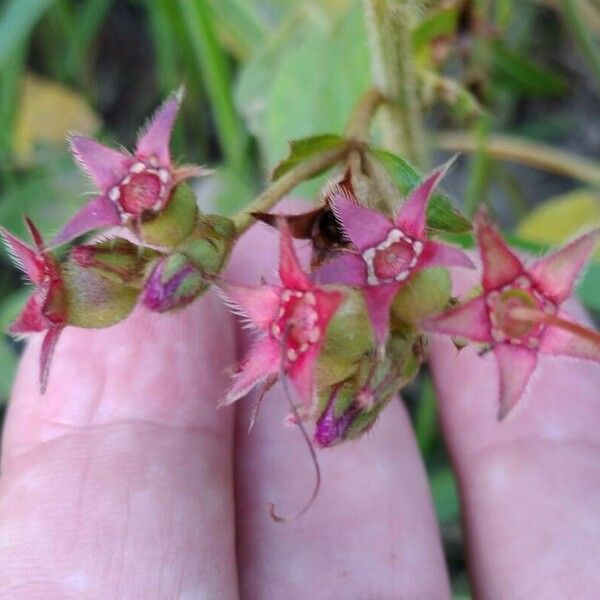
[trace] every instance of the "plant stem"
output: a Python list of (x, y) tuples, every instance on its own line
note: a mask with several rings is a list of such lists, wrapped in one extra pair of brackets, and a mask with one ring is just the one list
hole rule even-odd
[(354, 150), (367, 138), (371, 122), (378, 109), (384, 101), (384, 97), (379, 90), (373, 88), (366, 91), (356, 103), (348, 120), (346, 127), (347, 144), (343, 146), (326, 150), (315, 155), (299, 164), (275, 181), (248, 206), (244, 210), (233, 217), (234, 223), (238, 236), (245, 232), (254, 221), (252, 212), (265, 212), (269, 210), (288, 193), (303, 181), (332, 166)]
[(231, 76), (226, 56), (216, 37), (211, 17), (212, 11), (205, 0), (178, 0), (195, 54), (196, 60), (200, 69), (207, 92), (210, 98), (221, 146), (227, 162), (245, 176), (249, 176), (250, 168), (248, 158), (248, 137), (235, 110), (232, 98)]
[(425, 162), (424, 137), (419, 99), (417, 93), (417, 79), (414, 67), (412, 48), (410, 8), (406, 0), (364, 0), (365, 21), (371, 48), (371, 58), (374, 83), (381, 91), (388, 101), (384, 131), (385, 145), (394, 152), (406, 155), (409, 160), (419, 167), (423, 167)]
[(600, 348), (600, 333), (573, 322), (564, 319), (560, 317), (533, 309), (523, 308), (516, 308), (510, 311), (510, 316), (515, 319), (530, 322), (542, 322), (562, 329), (570, 332), (599, 346)]
[(365, 141), (368, 136), (371, 122), (378, 109), (384, 101), (384, 97), (380, 91), (376, 88), (372, 88), (363, 94), (354, 107), (348, 120), (345, 133), (348, 138), (358, 141)]
[(596, 80), (596, 84), (600, 89), (600, 49), (593, 38), (583, 17), (581, 10), (580, 3), (575, 0), (561, 0), (563, 16), (570, 31), (579, 46), (580, 50), (588, 64), (588, 66)]
[[(559, 150), (547, 145), (534, 142), (509, 135), (493, 134), (488, 137), (486, 148), (488, 155), (492, 157), (528, 165), (547, 171), (574, 178), (596, 187), (600, 186), (600, 163), (574, 155), (574, 154)], [(454, 152), (458, 151), (473, 152), (478, 149), (478, 139), (462, 132), (447, 131), (438, 134), (436, 141), (439, 148)]]
[(269, 210), (282, 198), (303, 181), (332, 166), (344, 156), (348, 150), (348, 146), (343, 146), (324, 151), (297, 165), (274, 182), (265, 190), (249, 205), (241, 212), (232, 218), (238, 235), (240, 235), (250, 227), (254, 221), (252, 212), (265, 212)]

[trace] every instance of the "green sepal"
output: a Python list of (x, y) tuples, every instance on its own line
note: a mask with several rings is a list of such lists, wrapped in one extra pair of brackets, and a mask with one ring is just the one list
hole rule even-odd
[(186, 255), (194, 265), (198, 267), (202, 272), (215, 276), (221, 272), (228, 260), (235, 241), (235, 228), (233, 222), (226, 217), (218, 215), (200, 215), (195, 228), (189, 237), (178, 247), (178, 251)]
[(448, 270), (443, 267), (436, 267), (416, 272), (406, 285), (402, 287), (394, 299), (391, 310), (392, 330), (398, 326), (398, 322), (414, 324), (425, 318), (441, 312), (447, 307), (451, 297), (452, 283)]
[(140, 237), (145, 243), (156, 246), (173, 247), (184, 241), (192, 232), (196, 224), (198, 209), (195, 195), (191, 187), (184, 183), (180, 183), (174, 188), (169, 202), (164, 210), (155, 216), (148, 219), (143, 218), (140, 227)]
[(139, 290), (101, 275), (98, 270), (84, 267), (72, 260), (68, 260), (63, 267), (64, 285), (67, 307), (67, 324), (85, 328), (100, 328), (112, 325), (122, 320), (128, 316), (134, 307), (137, 301)]
[(114, 238), (94, 244), (78, 246), (71, 251), (70, 260), (76, 262), (81, 266), (93, 271), (104, 278), (111, 281), (134, 287), (140, 287), (149, 263), (159, 254), (152, 249), (141, 247), (121, 238)]
[(277, 164), (272, 173), (272, 180), (274, 181), (278, 179), (294, 167), (312, 157), (318, 153), (343, 147), (347, 142), (342, 136), (331, 134), (321, 134), (323, 135), (314, 136), (292, 141), (289, 144), (289, 153), (287, 157)]
[(425, 343), (422, 337), (413, 335), (405, 336), (392, 333), (389, 338), (387, 345), (385, 358), (378, 367), (374, 376), (372, 386), (377, 391), (374, 403), (370, 408), (359, 411), (353, 419), (344, 436), (345, 440), (355, 439), (361, 436), (371, 428), (383, 410), (405, 385), (415, 377), (425, 356)]
[(353, 290), (348, 290), (344, 301), (336, 312), (328, 326), (323, 346), (318, 358), (316, 368), (316, 377), (317, 389), (325, 389), (350, 377), (356, 370), (359, 362), (365, 353), (374, 348), (375, 341), (371, 325), (367, 315), (362, 294)]

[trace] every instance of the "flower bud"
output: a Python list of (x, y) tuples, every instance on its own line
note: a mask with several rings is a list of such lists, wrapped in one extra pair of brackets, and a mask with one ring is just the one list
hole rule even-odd
[(382, 411), (403, 386), (415, 376), (425, 355), (423, 340), (420, 336), (408, 336), (392, 333), (389, 337), (384, 357), (375, 351), (365, 354), (355, 367), (354, 374), (346, 380), (331, 386), (320, 393), (315, 433), (315, 442), (322, 447), (329, 447), (350, 439), (355, 439), (361, 436), (371, 428)]
[(148, 219), (142, 215), (142, 220), (139, 229), (140, 238), (149, 245), (173, 247), (184, 241), (192, 232), (196, 225), (198, 210), (195, 194), (190, 186), (184, 183), (180, 183), (174, 189), (168, 204), (160, 213), (152, 214)]
[(407, 285), (400, 289), (393, 302), (391, 312), (392, 328), (400, 322), (414, 324), (428, 317), (439, 313), (447, 307), (451, 298), (451, 280), (447, 269), (443, 267), (437, 267), (420, 271), (415, 274)]
[(95, 244), (80, 245), (72, 249), (69, 258), (69, 263), (75, 263), (80, 267), (96, 272), (104, 278), (119, 283), (135, 287), (139, 287), (144, 276), (148, 264), (158, 253), (153, 250), (141, 247), (121, 238), (115, 238)]
[(323, 347), (317, 362), (316, 373), (317, 389), (324, 389), (345, 380), (355, 372), (357, 365), (364, 355), (375, 348), (375, 341), (372, 329), (367, 315), (363, 297), (358, 291), (347, 289), (344, 302), (339, 307), (329, 323)]
[(235, 228), (231, 220), (219, 215), (200, 215), (194, 231), (177, 249), (187, 255), (194, 264), (205, 273), (214, 276), (218, 275), (225, 265), (231, 252), (235, 238)]
[(211, 280), (204, 275), (202, 271), (195, 266), (185, 254), (176, 253), (169, 256), (159, 259), (150, 274), (145, 284), (141, 302), (149, 309), (156, 312), (164, 312), (182, 308), (191, 302), (209, 287)]

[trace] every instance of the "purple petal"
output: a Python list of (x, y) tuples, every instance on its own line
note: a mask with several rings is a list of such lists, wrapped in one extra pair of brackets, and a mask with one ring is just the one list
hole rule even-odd
[(279, 276), (284, 287), (299, 290), (306, 290), (311, 289), (313, 285), (308, 276), (302, 269), (298, 260), (289, 228), (288, 223), (281, 219), (277, 220), (280, 233), (280, 249)]
[(474, 265), (467, 255), (462, 250), (446, 244), (431, 241), (427, 241), (424, 246), (423, 251), (419, 258), (419, 261), (416, 268), (421, 269), (429, 268), (437, 266), (456, 266), (470, 268), (474, 268)]
[(433, 318), (425, 320), (421, 324), (424, 330), (434, 334), (443, 334), (468, 339), (477, 342), (492, 342), (488, 313), (485, 301), (483, 297), (479, 296), (465, 303), (450, 309)]
[(545, 296), (559, 303), (563, 302), (572, 292), (575, 281), (591, 254), (600, 236), (600, 227), (581, 236), (552, 254), (543, 258), (535, 263), (528, 271), (540, 286)]
[[(541, 353), (558, 356), (566, 356), (600, 362), (600, 346), (592, 341), (576, 335), (573, 333), (560, 328), (549, 325), (543, 334), (539, 350)], [(558, 317), (570, 321), (575, 321), (561, 311)]]
[(0, 234), (4, 241), (13, 261), (27, 276), (32, 283), (37, 284), (41, 283), (44, 276), (44, 265), (43, 261), (36, 251), (30, 246), (15, 236), (3, 227), (0, 226)]
[(336, 416), (336, 403), (338, 394), (342, 386), (338, 384), (333, 391), (327, 407), (316, 423), (314, 439), (319, 446), (323, 448), (330, 447), (342, 440), (358, 411), (352, 408), (348, 409), (340, 416)]
[(103, 145), (93, 139), (78, 135), (72, 135), (69, 142), (71, 150), (75, 160), (79, 165), (92, 179), (100, 191), (104, 193), (119, 182), (127, 173), (131, 159), (128, 155)]
[(480, 211), (475, 221), (475, 230), (483, 267), (483, 276), (482, 281), (485, 291), (496, 289), (510, 283), (523, 272), (524, 268), (520, 260), (510, 249), (495, 227), (489, 222), (488, 217)]
[(266, 285), (258, 287), (254, 287), (243, 285), (232, 285), (222, 287), (226, 302), (232, 306), (233, 310), (250, 319), (255, 326), (261, 329), (266, 330), (276, 317), (280, 302), (280, 289), (274, 286)]
[(51, 362), (58, 339), (64, 327), (62, 325), (50, 327), (46, 333), (42, 343), (40, 354), (40, 393), (44, 394), (47, 388)]
[(369, 286), (364, 288), (364, 292), (367, 311), (376, 336), (379, 343), (383, 345), (387, 338), (389, 330), (390, 312), (390, 308), (394, 297), (402, 285), (394, 282), (394, 284), (384, 284), (376, 286)]
[(427, 206), (432, 193), (453, 163), (456, 161), (456, 155), (446, 163), (429, 174), (411, 193), (400, 209), (396, 217), (395, 222), (398, 227), (407, 234), (414, 238), (421, 239), (425, 238), (426, 222), (426, 216)]
[(313, 277), (314, 281), (322, 284), (333, 283), (343, 284), (353, 286), (365, 286), (367, 282), (366, 267), (364, 261), (357, 254), (351, 253), (344, 253), (327, 261), (315, 272)]
[(524, 393), (528, 382), (537, 364), (537, 355), (535, 351), (510, 344), (499, 344), (493, 349), (497, 359), (499, 378), (500, 403), (498, 419), (503, 419), (514, 406)]
[(170, 156), (169, 147), (173, 126), (183, 98), (184, 91), (182, 88), (168, 98), (149, 120), (140, 133), (136, 148), (136, 156), (144, 158), (149, 158), (154, 155), (161, 164), (166, 166), (170, 165)]
[(92, 230), (119, 225), (121, 222), (119, 213), (115, 205), (105, 196), (96, 196), (80, 209), (67, 223), (59, 233), (52, 241), (53, 246), (61, 245), (79, 236)]
[(253, 346), (249, 350), (241, 365), (240, 371), (234, 376), (234, 380), (231, 386), (226, 393), (224, 398), (220, 404), (225, 405), (231, 404), (247, 394), (252, 388), (263, 381), (269, 376), (278, 373), (280, 367), (281, 355), (279, 344), (269, 337), (259, 341)]
[(338, 186), (331, 194), (331, 205), (337, 219), (347, 236), (359, 251), (375, 246), (386, 239), (389, 233), (393, 228), (393, 223), (381, 213), (361, 206), (354, 201), (347, 191)]

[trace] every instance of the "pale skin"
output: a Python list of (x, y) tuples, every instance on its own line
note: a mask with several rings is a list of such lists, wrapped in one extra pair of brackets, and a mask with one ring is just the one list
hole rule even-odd
[[(237, 359), (246, 343), (218, 298), (211, 293), (178, 315), (159, 316), (138, 310), (123, 324), (101, 331), (66, 330), (58, 345), (46, 397), (37, 393), (38, 339), (28, 346), (18, 374), (4, 432), (0, 484), (0, 599), (134, 598), (439, 599), (450, 598), (448, 577), (426, 477), (405, 408), (394, 401), (371, 433), (360, 441), (318, 453), (324, 479), (321, 494), (306, 515), (291, 524), (275, 524), (265, 508), (272, 500), (280, 513), (293, 512), (309, 497), (315, 477), (299, 433), (280, 424), (289, 407), (280, 387), (270, 391), (253, 432), (247, 433), (253, 399), (241, 400), (236, 407), (214, 409), (227, 383), (226, 368)], [(496, 421), (497, 393), (494, 362), (467, 349), (458, 354), (448, 341), (432, 343), (431, 363), (439, 395), (441, 428), (458, 476), (471, 575), (476, 597), (496, 599), (596, 598), (600, 581), (600, 367), (582, 362), (543, 359), (526, 396), (502, 425)], [(227, 274), (231, 280), (255, 284), (261, 275), (272, 272), (277, 254), (275, 236), (262, 229), (248, 233)]]

